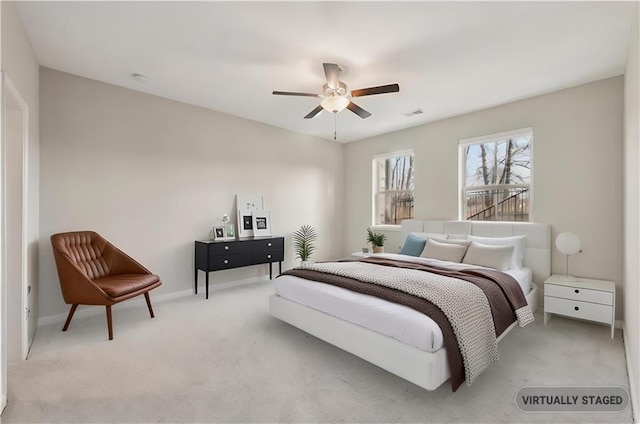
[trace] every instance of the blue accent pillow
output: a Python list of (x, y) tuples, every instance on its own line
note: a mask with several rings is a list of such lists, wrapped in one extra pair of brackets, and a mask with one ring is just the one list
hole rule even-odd
[(412, 256), (416, 256), (416, 257), (420, 256), (425, 247), (426, 243), (426, 239), (421, 238), (415, 235), (409, 234), (406, 239), (399, 253)]

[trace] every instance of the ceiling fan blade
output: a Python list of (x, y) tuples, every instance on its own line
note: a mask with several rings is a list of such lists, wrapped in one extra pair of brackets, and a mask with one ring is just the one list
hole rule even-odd
[(359, 97), (371, 95), (383, 94), (388, 93), (399, 92), (399, 84), (390, 84), (386, 85), (355, 90), (351, 90), (351, 97)]
[(279, 95), (298, 96), (317, 97), (321, 97), (319, 96), (321, 95), (312, 93), (292, 92), (278, 91), (273, 91), (272, 94), (275, 95)]
[(335, 90), (339, 88), (339, 77), (340, 69), (337, 64), (327, 63), (323, 63), (324, 71), (328, 87)]
[(365, 119), (372, 115), (371, 114), (371, 113), (365, 110), (354, 103), (350, 102), (347, 106), (347, 110), (348, 109), (363, 119)]
[(305, 116), (304, 119), (309, 119), (313, 118), (323, 110), (323, 106), (319, 105), (318, 106)]

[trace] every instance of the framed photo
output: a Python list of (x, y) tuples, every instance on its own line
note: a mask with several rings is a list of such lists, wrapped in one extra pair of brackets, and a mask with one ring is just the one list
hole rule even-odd
[(217, 227), (213, 227), (214, 239), (215, 240), (224, 240), (226, 239), (225, 228), (224, 226), (215, 226)]
[(251, 237), (254, 235), (253, 230), (252, 212), (247, 210), (238, 210), (238, 236), (241, 238)]
[(225, 235), (226, 239), (232, 240), (235, 239), (235, 228), (234, 224), (228, 224), (224, 227), (225, 231)]
[(264, 210), (264, 199), (262, 195), (250, 194), (237, 194), (236, 196), (237, 210), (248, 210), (250, 211), (255, 210)]
[(252, 211), (252, 224), (254, 236), (268, 236), (272, 234), (270, 218), (270, 211), (265, 210)]
[(264, 209), (264, 199), (262, 195), (250, 194), (236, 194), (237, 220), (238, 229), (237, 234), (239, 238), (254, 237), (252, 214), (253, 211), (262, 210)]

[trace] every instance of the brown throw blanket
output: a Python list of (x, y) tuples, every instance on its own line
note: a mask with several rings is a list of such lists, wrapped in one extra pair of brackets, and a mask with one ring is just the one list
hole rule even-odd
[(529, 309), (527, 300), (516, 280), (508, 274), (496, 270), (484, 268), (455, 270), (418, 263), (383, 258), (371, 257), (359, 260), (363, 262), (387, 266), (393, 266), (408, 269), (415, 269), (464, 280), (474, 284), (483, 290), (489, 301), (496, 326), (496, 336), (500, 336), (508, 326), (518, 319), (521, 328), (534, 321), (534, 317)]
[[(342, 276), (305, 269), (295, 269), (282, 273), (299, 277), (309, 280), (323, 282), (364, 294), (372, 295), (389, 301), (407, 306), (427, 315), (437, 323), (443, 332), (443, 338), (450, 366), (452, 388), (455, 392), (465, 379), (465, 368), (463, 358), (453, 328), (446, 315), (436, 306), (426, 299), (391, 288)], [(495, 334), (500, 335), (515, 319), (514, 310), (521, 310), (528, 304), (517, 283), (509, 275), (496, 271), (481, 269), (473, 269), (458, 271), (405, 261), (399, 261), (383, 258), (366, 258), (359, 261), (382, 266), (406, 268), (430, 272), (467, 281), (479, 287), (487, 297), (492, 314), (495, 328)], [(521, 325), (526, 325), (526, 321), (521, 319)]]

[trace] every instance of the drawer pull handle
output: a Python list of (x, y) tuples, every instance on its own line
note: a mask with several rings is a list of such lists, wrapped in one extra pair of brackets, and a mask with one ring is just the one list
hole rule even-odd
[(579, 309), (578, 305), (577, 307), (576, 305), (574, 308), (575, 311), (578, 311)]
[(224, 246), (225, 250), (229, 250), (229, 246), (225, 246), (227, 245)]
[(268, 244), (268, 247), (271, 247), (272, 245), (272, 244), (270, 241)]
[(271, 255), (270, 254), (266, 256), (268, 257), (266, 258), (271, 259)]
[(228, 264), (229, 261), (226, 259), (224, 260), (224, 264)]
[(576, 294), (580, 293), (580, 290), (576, 289), (575, 288), (575, 292)]

